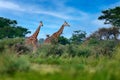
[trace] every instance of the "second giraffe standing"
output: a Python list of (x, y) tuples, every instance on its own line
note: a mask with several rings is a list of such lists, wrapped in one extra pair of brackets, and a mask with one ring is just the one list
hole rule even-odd
[(65, 26), (71, 26), (65, 21), (64, 23), (58, 31), (54, 33), (50, 36), (49, 36), (45, 39), (44, 43), (51, 43), (58, 42), (58, 38), (62, 33)]

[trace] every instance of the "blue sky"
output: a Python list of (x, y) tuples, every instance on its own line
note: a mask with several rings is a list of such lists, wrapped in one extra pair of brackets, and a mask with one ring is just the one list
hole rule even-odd
[(72, 35), (73, 31), (78, 30), (82, 30), (88, 33), (87, 34), (87, 35), (91, 34), (93, 32), (102, 27), (107, 27), (111, 25), (104, 25), (103, 22), (105, 21), (101, 21), (96, 18), (101, 15), (101, 11), (104, 10), (118, 6), (120, 6), (120, 0), (0, 0), (0, 16), (3, 17), (9, 18), (13, 20), (17, 20), (18, 21), (18, 25), (24, 26), (24, 27), (29, 29), (32, 33), (27, 35), (28, 36), (30, 36), (36, 29), (38, 27), (39, 21), (43, 21), (44, 26), (41, 29), (38, 38), (46, 38), (46, 34), (52, 34), (58, 30), (64, 22), (65, 21), (66, 21), (72, 26), (68, 27), (65, 27), (65, 28), (62, 35), (68, 38), (70, 38)]

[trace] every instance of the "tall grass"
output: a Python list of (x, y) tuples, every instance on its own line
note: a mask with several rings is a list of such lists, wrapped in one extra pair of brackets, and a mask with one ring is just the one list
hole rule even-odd
[[(120, 46), (115, 43), (111, 41), (106, 42), (106, 41), (97, 42), (95, 41), (91, 42), (85, 45), (84, 44), (78, 45), (71, 44), (67, 45), (63, 45), (65, 46), (59, 44), (53, 45), (41, 45), (41, 47), (34, 53), (27, 54), (23, 54), (18, 56), (16, 55), (16, 51), (12, 50), (8, 47), (6, 48), (1, 52), (0, 53), (0, 80), (44, 80), (120, 80), (119, 73), (120, 75)], [(113, 55), (109, 56), (109, 54), (106, 54), (104, 55), (106, 49), (104, 48), (107, 48), (107, 53), (109, 53)], [(12, 74), (12, 76), (10, 75), (7, 74)], [(95, 56), (98, 55), (97, 57)]]
[(13, 52), (8, 49), (9, 50), (6, 50), (0, 54), (0, 75), (9, 74), (14, 74), (15, 72), (28, 71), (30, 67), (30, 64), (28, 59), (26, 58), (28, 57), (22, 56), (18, 57), (16, 53)]
[(18, 43), (23, 43), (24, 41), (24, 39), (22, 38), (15, 38), (13, 39), (9, 38), (7, 39), (8, 38), (0, 40), (0, 52), (4, 51), (5, 49), (12, 48), (12, 46)]
[[(13, 80), (21, 79), (24, 80), (37, 80), (41, 79), (46, 80), (74, 80), (72, 79), (77, 80), (119, 80), (120, 78), (119, 76), (120, 72), (119, 73), (120, 67), (120, 62), (116, 58), (112, 59), (108, 58), (110, 57), (102, 56), (101, 58), (87, 57), (80, 57), (64, 58), (60, 58), (62, 57), (56, 58), (41, 58), (40, 61), (35, 62), (37, 61), (32, 62), (31, 68), (32, 67), (30, 71), (26, 72), (18, 72), (12, 76), (6, 76), (6, 79), (5, 76), (2, 76), (2, 80), (3, 79), (9, 80), (9, 78)], [(36, 57), (39, 58), (41, 57)], [(39, 65), (36, 65), (37, 64)]]

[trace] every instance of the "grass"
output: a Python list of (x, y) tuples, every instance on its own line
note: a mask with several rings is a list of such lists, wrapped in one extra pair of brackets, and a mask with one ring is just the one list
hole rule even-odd
[[(23, 54), (19, 56), (16, 55), (16, 52), (8, 48), (1, 52), (0, 53), (0, 80), (120, 80), (120, 75), (119, 77), (120, 71), (120, 50), (120, 46), (116, 47), (114, 51), (112, 56), (108, 56), (100, 54), (99, 56), (90, 55), (86, 57), (87, 56), (75, 56), (73, 57), (66, 53), (70, 52), (68, 51), (66, 46), (64, 46), (58, 45), (60, 46), (60, 51), (62, 48), (63, 52), (61, 56), (55, 55), (53, 54), (54, 52), (53, 50), (52, 53), (49, 52), (50, 56), (46, 56), (47, 52), (47, 48), (48, 50), (50, 46), (45, 49), (45, 46), (44, 46), (37, 51), (36, 53), (32, 54)], [(81, 52), (82, 50), (83, 52), (84, 53), (88, 53), (83, 50), (92, 51), (90, 47), (85, 48), (85, 46), (81, 45), (83, 46), (76, 47), (75, 50), (78, 50), (79, 47)], [(59, 47), (57, 48), (56, 48), (57, 46), (56, 47), (52, 47), (52, 50), (53, 48), (57, 49), (59, 51)], [(72, 51), (74, 52), (78, 54), (78, 51)], [(58, 52), (56, 52), (55, 53), (60, 53)], [(74, 46), (73, 44), (72, 47)], [(83, 49), (80, 48), (82, 47)]]
[[(27, 71), (23, 72), (19, 71), (14, 74), (15, 75), (10, 75), (6, 74), (2, 76), (1, 77), (0, 79), (3, 80), (40, 80), (38, 79), (47, 80), (74, 80), (72, 79), (77, 80), (120, 80), (119, 73), (120, 75), (120, 63), (118, 58), (114, 57), (111, 59), (108, 57), (107, 57), (102, 56), (98, 58), (90, 57), (87, 58), (83, 57), (66, 58), (60, 58), (62, 57), (56, 58), (50, 58), (44, 59), (46, 58), (41, 58), (40, 60), (36, 61), (31, 61), (30, 70), (26, 72)], [(36, 59), (39, 58), (38, 56)]]

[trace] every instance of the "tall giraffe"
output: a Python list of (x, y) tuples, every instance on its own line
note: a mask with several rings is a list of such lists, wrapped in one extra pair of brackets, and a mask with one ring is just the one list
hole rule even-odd
[(26, 39), (25, 43), (27, 44), (25, 45), (32, 45), (33, 46), (33, 50), (37, 49), (38, 44), (37, 46), (38, 41), (37, 37), (39, 33), (41, 26), (43, 26), (43, 24), (41, 20), (40, 23), (37, 29), (33, 34), (34, 35), (32, 35)]
[(50, 36), (47, 35), (47, 37), (44, 42), (45, 43), (52, 43), (52, 41), (58, 42), (58, 38), (62, 33), (65, 26), (71, 26), (65, 21), (63, 25), (61, 26), (59, 30)]

